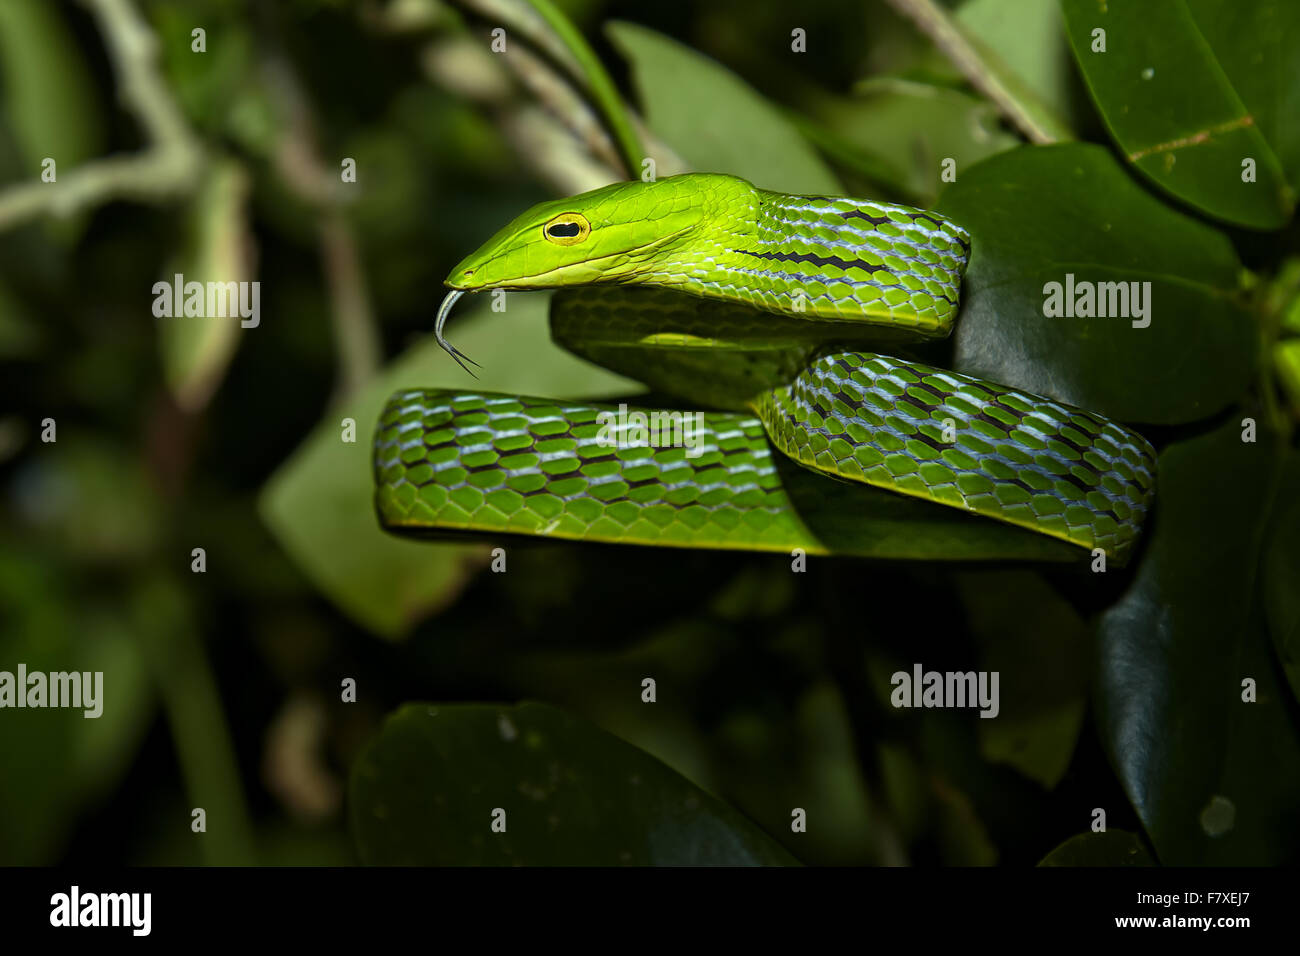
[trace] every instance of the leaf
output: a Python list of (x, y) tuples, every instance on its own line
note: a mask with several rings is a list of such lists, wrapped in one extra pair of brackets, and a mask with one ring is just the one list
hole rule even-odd
[(1292, 339), (1276, 343), (1273, 348), (1273, 358), (1279, 383), (1297, 418), (1300, 418), (1300, 339)]
[(0, 5), (0, 89), (4, 90), (7, 121), (11, 124), (22, 151), (27, 178), (38, 178), (44, 158), (54, 158), (59, 176), (63, 176), (100, 151), (104, 137), (103, 109), (96, 96), (96, 87), (87, 70), (86, 60), (57, 5), (37, 0), (8, 0)]
[(1008, 764), (1049, 789), (1055, 788), (1068, 769), (1082, 724), (1088, 681), (1089, 631), (1074, 609), (1039, 575), (1033, 571), (989, 570), (961, 572), (954, 576), (973, 631), (981, 649), (981, 669), (999, 674), (999, 711), (995, 718), (977, 720), (981, 754), (991, 762)]
[(729, 70), (676, 41), (647, 28), (628, 22), (611, 22), (606, 28), (611, 41), (629, 62), (649, 127), (697, 171), (733, 174), (748, 180), (757, 187), (795, 193), (837, 195), (841, 190), (839, 182), (779, 110)]
[(0, 669), (16, 677), (21, 663), (29, 674), (59, 672), (100, 673), (98, 717), (86, 717), (86, 708), (5, 709), (0, 744), (0, 764), (6, 769), (0, 789), (0, 865), (49, 865), (58, 861), (81, 812), (114, 791), (144, 739), (156, 702), (138, 643), (122, 610), (98, 601), (86, 602), (84, 593), (70, 589), (68, 568), (55, 563), (29, 542), (0, 540), (0, 616), (6, 623), (0, 630)]
[[(1018, 71), (1010, 66), (993, 44), (986, 43), (976, 30), (969, 29), (961, 19), (950, 14), (944, 5), (930, 0), (893, 0), (896, 10), (909, 19), (930, 38), (961, 76), (995, 103), (1011, 124), (1033, 143), (1048, 143), (1071, 139), (1072, 135), (1061, 117), (1039, 97)], [(1019, 43), (1032, 42), (1033, 36), (1020, 32)], [(1022, 12), (1018, 24), (1022, 30), (1028, 25)]]
[[(937, 208), (973, 233), (973, 251), (955, 335), (956, 370), (1045, 395), (1121, 420), (1164, 424), (1190, 421), (1213, 414), (1243, 394), (1251, 378), (1256, 333), (1237, 296), (1240, 264), (1228, 239), (1216, 230), (1162, 204), (1136, 185), (1105, 149), (1089, 145), (1071, 144), (1048, 147), (1026, 147), (997, 155), (965, 172), (943, 195)], [(1077, 282), (1149, 282), (1147, 328), (1135, 328), (1128, 317), (1046, 317), (1047, 283), (1066, 284), (1070, 275)]]
[(1073, 76), (1062, 28), (1062, 17), (1059, 5), (1053, 2), (1028, 2), (1023, 0), (968, 0), (957, 9), (953, 19), (970, 41), (998, 59), (1005, 74), (1016, 85), (1030, 93), (1038, 108), (1046, 117), (1041, 123), (1061, 138), (1073, 138), (1065, 118), (1072, 117), (1071, 84)]
[[(1286, 23), (1295, 22), (1294, 3), (1265, 3), (1251, 16), (1242, 18), (1241, 4), (1214, 0), (1189, 4), (1181, 0), (1099, 4), (1094, 0), (1063, 0), (1068, 37), (1086, 82), (1108, 128), (1129, 163), (1167, 192), (1226, 222), (1261, 229), (1280, 229), (1294, 212), (1296, 193), (1261, 128), (1265, 120), (1275, 135), (1284, 135), (1287, 151), (1295, 156), (1296, 134), (1280, 132), (1300, 101), (1294, 66), (1300, 51), (1294, 44), (1300, 30), (1286, 31)], [(1253, 115), (1232, 80), (1244, 81), (1254, 104), (1271, 108), (1264, 118)], [(1105, 52), (1093, 52), (1095, 30), (1105, 30)], [(1243, 161), (1255, 160), (1254, 181), (1243, 181)], [(1224, 29), (1235, 20), (1247, 21)]]
[[(786, 865), (796, 861), (753, 824), (655, 759), (596, 727), (541, 703), (525, 703), (517, 706), (408, 704), (390, 717), (381, 733), (354, 764), (349, 787), (352, 831), (363, 863), (375, 865)], [(494, 832), (492, 823), (504, 811), (505, 832)]]
[(1295, 68), (1300, 55), (1300, 6), (1291, 0), (1256, 0), (1244, 4), (1234, 0), (1188, 0), (1188, 8), (1203, 37), (1213, 50), (1220, 66), (1256, 121), (1260, 131), (1278, 157), (1292, 187), (1300, 183), (1300, 123), (1295, 122), (1300, 113), (1300, 71)]
[(1300, 701), (1300, 579), (1300, 454), (1292, 452), (1289, 457), (1278, 497), (1278, 504), (1271, 526), (1271, 540), (1265, 554), (1263, 571), (1266, 615), (1276, 654), (1284, 669), (1294, 696)]
[(49, 339), (45, 329), (2, 281), (0, 284), (0, 361), (32, 360), (41, 355)]
[(1018, 145), (1019, 139), (1001, 130), (997, 112), (989, 103), (956, 90), (903, 80), (881, 79), (857, 86), (857, 98), (821, 97), (814, 108), (818, 119), (843, 143), (837, 160), (902, 193), (910, 201), (926, 206), (932, 204), (940, 189), (944, 161), (951, 159), (959, 173), (982, 159)]
[[(468, 378), (430, 338), (406, 353), (366, 388), (335, 407), (265, 485), (258, 503), (262, 516), (279, 543), (323, 592), (358, 623), (383, 636), (394, 637), (453, 597), (473, 561), (484, 553), (483, 545), (435, 544), (402, 540), (383, 533), (374, 515), (371, 440), (382, 406), (393, 391), (413, 387), (497, 388), (541, 394), (578, 394), (628, 388), (631, 382), (566, 354), (549, 342), (545, 317), (548, 295), (508, 294), (506, 313), (491, 312), (483, 300), (474, 312), (455, 321), (453, 341), (483, 365), (479, 380)], [(355, 421), (355, 442), (343, 442), (343, 420)]]
[[(171, 314), (158, 318), (165, 377), (178, 405), (190, 412), (207, 406), (223, 377), (244, 333), (255, 329), (242, 323), (260, 321), (260, 316), (243, 318), (243, 292), (230, 293), (231, 285), (253, 281), (251, 238), (248, 227), (246, 206), (250, 185), (249, 175), (239, 161), (225, 160), (213, 164), (191, 209), (189, 244), (179, 263), (160, 280), (170, 287)], [(186, 315), (185, 303), (189, 293), (177, 298), (175, 287), (177, 273), (185, 285), (201, 283), (204, 315)], [(223, 310), (214, 298), (210, 307), (207, 289), (221, 286), (226, 304)]]
[(1108, 830), (1100, 832), (1086, 832), (1070, 838), (1059, 845), (1040, 861), (1039, 866), (1100, 867), (1141, 866), (1155, 866), (1156, 864), (1137, 834), (1119, 830)]
[[(1272, 657), (1257, 597), (1260, 552), (1271, 509), (1280, 459), (1277, 439), (1263, 432), (1257, 442), (1243, 442), (1239, 420), (1231, 420), (1211, 433), (1170, 446), (1159, 460), (1158, 509), (1151, 539), (1127, 593), (1099, 620), (1097, 710), (1100, 732), (1118, 776), (1161, 861), (1167, 865), (1267, 865), (1300, 861), (1300, 738)], [(1256, 681), (1256, 701), (1243, 702), (1245, 679)]]

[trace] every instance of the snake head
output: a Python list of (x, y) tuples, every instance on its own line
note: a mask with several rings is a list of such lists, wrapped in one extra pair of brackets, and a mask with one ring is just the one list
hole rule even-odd
[(654, 181), (617, 183), (568, 198), (541, 203), (524, 212), (451, 270), (445, 284), (454, 290), (473, 291), (498, 288), (521, 289), (551, 288), (625, 280), (644, 273), (649, 263), (675, 242), (688, 235), (722, 204), (734, 204), (736, 192), (754, 194), (753, 186), (733, 176), (690, 174)]

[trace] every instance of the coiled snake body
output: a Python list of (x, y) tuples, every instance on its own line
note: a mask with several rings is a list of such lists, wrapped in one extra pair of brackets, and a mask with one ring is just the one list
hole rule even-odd
[[(436, 329), (440, 343), (459, 360), (464, 357), (441, 337), (449, 307), (462, 293), (487, 289), (561, 289), (552, 299), (552, 335), (560, 345), (686, 403), (716, 409), (689, 420), (698, 427), (688, 446), (648, 444), (634, 417), (613, 406), (454, 390), (410, 390), (393, 395), (383, 413), (375, 439), (376, 508), (383, 527), (397, 533), (494, 532), (641, 544), (837, 553), (880, 553), (872, 517), (880, 511), (880, 488), (931, 503), (915, 510), (921, 524), (938, 504), (1037, 532), (1044, 538), (1022, 549), (1027, 556), (1050, 557), (1099, 548), (1122, 564), (1139, 534), (1153, 495), (1154, 450), (1139, 434), (1098, 416), (1042, 397), (875, 351), (948, 336), (954, 321), (971, 239), (961, 227), (935, 213), (868, 200), (776, 194), (723, 174), (687, 174), (649, 183), (622, 183), (531, 208), (453, 269)], [(999, 539), (986, 528), (972, 551), (955, 536), (952, 557), (979, 557)]]

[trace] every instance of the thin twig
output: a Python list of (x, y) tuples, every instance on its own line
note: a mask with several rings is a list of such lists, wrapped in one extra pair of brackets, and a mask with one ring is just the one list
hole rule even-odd
[(993, 53), (978, 48), (959, 28), (949, 15), (932, 0), (887, 0), (899, 14), (913, 22), (947, 57), (972, 86), (993, 102), (1005, 117), (1033, 143), (1043, 145), (1070, 138), (1064, 125), (1054, 120), (1046, 107), (1035, 101), (1031, 103), (1031, 94), (1026, 90), (1014, 90), (1002, 77), (1005, 68), (992, 68)]
[(284, 58), (272, 54), (262, 63), (266, 86), (281, 117), (283, 133), (276, 147), (275, 160), (281, 179), (296, 196), (314, 208), (323, 271), (329, 287), (332, 318), (340, 371), (339, 390), (343, 396), (353, 394), (377, 372), (381, 363), (381, 344), (357, 241), (343, 210), (349, 196), (337, 170), (327, 166), (320, 154), (313, 109), (298, 78)]
[[(490, 114), (519, 157), (542, 180), (563, 195), (581, 192), (619, 180), (621, 164), (614, 144), (578, 91), (544, 58), (526, 50), (524, 44), (512, 45), (504, 55), (489, 54), (482, 44), (464, 35), (433, 40), (420, 59), (425, 73), (432, 81), (479, 105)], [(527, 88), (541, 105), (535, 105), (517, 94), (520, 84)]]
[[(675, 153), (653, 135), (639, 115), (622, 101), (603, 66), (581, 36), (568, 24), (570, 36), (566, 39), (541, 14), (535, 4), (502, 0), (454, 0), (455, 4), (480, 19), (498, 23), (521, 37), (543, 56), (529, 58), (506, 56), (507, 64), (542, 103), (567, 122), (574, 117), (562, 98), (551, 96), (560, 84), (575, 89), (584, 104), (593, 104), (606, 116), (606, 123), (617, 136), (612, 138), (603, 126), (599, 135), (608, 139), (613, 151), (625, 157), (618, 165), (629, 166), (632, 177), (639, 175), (641, 162), (647, 154), (658, 158), (658, 175), (668, 175), (688, 168)], [(534, 85), (534, 77), (521, 73), (541, 69), (553, 74), (554, 80), (542, 89)], [(569, 43), (575, 36), (588, 58), (585, 66)], [(586, 142), (588, 135), (585, 128), (570, 126)], [(591, 105), (584, 105), (587, 112), (594, 115)], [(515, 49), (507, 44), (507, 55)], [(593, 84), (603, 84), (603, 89), (596, 89)], [(631, 157), (634, 152), (637, 157), (633, 164)]]
[(95, 14), (117, 79), (117, 88), (123, 104), (142, 126), (148, 145), (142, 152), (131, 156), (117, 156), (91, 161), (67, 173), (54, 182), (28, 182), (0, 192), (0, 231), (46, 214), (71, 215), (85, 208), (120, 199), (160, 202), (191, 191), (196, 185), (204, 154), (157, 67), (158, 41), (129, 0), (82, 0)]

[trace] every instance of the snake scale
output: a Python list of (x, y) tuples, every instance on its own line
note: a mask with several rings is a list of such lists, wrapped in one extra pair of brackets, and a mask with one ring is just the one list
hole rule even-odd
[(435, 330), (440, 344), (460, 362), (465, 359), (441, 334), (451, 306), (463, 293), (492, 289), (559, 289), (552, 301), (552, 336), (559, 344), (590, 360), (640, 380), (679, 407), (703, 406), (690, 442), (649, 442), (626, 407), (447, 389), (406, 390), (389, 398), (373, 443), (377, 514), (383, 527), (398, 534), (502, 533), (637, 544), (841, 554), (890, 553), (873, 535), (897, 534), (897, 525), (876, 520), (883, 509), (924, 525), (945, 507), (979, 517), (980, 535), (964, 535), (956, 518), (949, 557), (1004, 554), (1003, 533), (1028, 557), (1058, 557), (1100, 549), (1120, 563), (1126, 561), (1152, 502), (1155, 468), (1154, 450), (1141, 436), (1117, 423), (1056, 401), (889, 354), (951, 333), (972, 241), (964, 228), (933, 212), (868, 200), (775, 193), (721, 174), (687, 174), (650, 182), (622, 183), (534, 206), (453, 269)]

